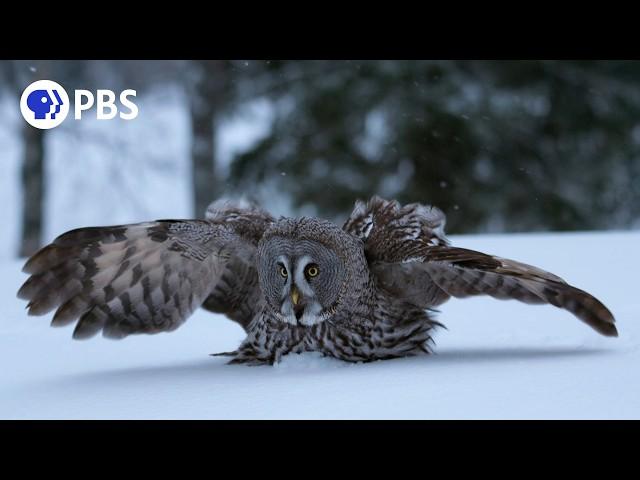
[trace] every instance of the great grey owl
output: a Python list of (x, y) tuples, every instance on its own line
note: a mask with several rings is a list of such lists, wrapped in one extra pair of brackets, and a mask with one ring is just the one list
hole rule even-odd
[(444, 234), (445, 216), (439, 209), (415, 203), (402, 206), (397, 202), (374, 197), (367, 203), (359, 201), (342, 228), (318, 218), (274, 218), (256, 205), (219, 201), (208, 207), (205, 220), (164, 220), (119, 226), (80, 228), (61, 235), (30, 258), (22, 270), (31, 275), (18, 292), (19, 298), (28, 300), (29, 315), (41, 315), (57, 308), (51, 325), (62, 326), (77, 321), (72, 337), (83, 340), (101, 331), (104, 337), (119, 339), (135, 333), (155, 333), (177, 329), (198, 306), (225, 315), (245, 328), (247, 337), (235, 351), (221, 354), (232, 356), (231, 363), (272, 364), (291, 352), (317, 351), (347, 361), (372, 361), (431, 352), (433, 329), (441, 324), (434, 319), (434, 308), (451, 298), (485, 294), (500, 299), (516, 299), (529, 304), (549, 304), (566, 309), (604, 336), (617, 336), (613, 315), (599, 300), (554, 275), (523, 263), (451, 246)]

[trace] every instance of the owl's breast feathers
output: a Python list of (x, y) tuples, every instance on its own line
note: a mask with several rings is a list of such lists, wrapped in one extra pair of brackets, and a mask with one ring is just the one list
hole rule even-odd
[[(309, 326), (286, 324), (276, 319), (267, 308), (248, 328), (248, 335), (236, 351), (225, 354), (233, 357), (229, 363), (254, 365), (278, 363), (283, 356), (293, 353), (318, 352), (344, 361), (362, 362), (411, 356), (430, 353), (433, 346), (432, 332), (435, 327), (442, 325), (430, 318), (428, 313), (415, 307), (403, 308), (395, 302), (381, 301), (380, 305), (389, 305), (362, 317), (346, 313), (337, 315), (330, 320)], [(397, 311), (393, 311), (394, 305)]]

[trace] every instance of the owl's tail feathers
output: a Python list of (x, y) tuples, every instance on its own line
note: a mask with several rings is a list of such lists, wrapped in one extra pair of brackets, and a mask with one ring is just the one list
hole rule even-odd
[(447, 247), (436, 247), (431, 249), (430, 261), (425, 263), (433, 280), (443, 291), (452, 296), (460, 298), (476, 295), (487, 295), (499, 299), (514, 299), (531, 304), (550, 304), (568, 311), (603, 335), (614, 337), (618, 336), (614, 317), (607, 307), (592, 295), (569, 284), (559, 277), (536, 267), (518, 262), (464, 249)]

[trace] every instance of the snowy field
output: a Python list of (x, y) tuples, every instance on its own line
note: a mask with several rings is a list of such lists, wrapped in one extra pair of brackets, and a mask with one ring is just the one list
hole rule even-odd
[(349, 364), (311, 354), (288, 356), (276, 367), (227, 366), (224, 358), (210, 357), (208, 353), (233, 350), (243, 337), (242, 329), (222, 317), (199, 311), (177, 332), (112, 341), (99, 337), (86, 341), (72, 341), (72, 328), (49, 328), (50, 317), (26, 317), (25, 304), (14, 297), (26, 276), (20, 272), (22, 261), (6, 260), (0, 264), (2, 278), (0, 332), (0, 418), (19, 419), (367, 419), (595, 419), (640, 418), (640, 297), (635, 273), (640, 270), (640, 257), (635, 253), (640, 242), (640, 232), (612, 232), (608, 233), (469, 236), (450, 237), (458, 245), (509, 257), (545, 268), (597, 296), (614, 312), (621, 337), (603, 338), (568, 313), (550, 306), (533, 306), (484, 298), (452, 300), (442, 306), (440, 318), (449, 328), (436, 334), (437, 355), (361, 364)]
[[(224, 358), (210, 357), (208, 353), (233, 350), (243, 338), (243, 331), (230, 320), (202, 311), (195, 314), (177, 332), (112, 341), (99, 337), (83, 342), (71, 340), (72, 328), (53, 329), (48, 326), (51, 317), (26, 317), (25, 304), (14, 296), (27, 275), (20, 273), (23, 262), (14, 258), (18, 243), (21, 117), (15, 104), (6, 97), (0, 101), (0, 198), (3, 233), (0, 237), (0, 419), (196, 418), (236, 419), (253, 418), (455, 418), (640, 418), (640, 299), (635, 272), (640, 269), (640, 231), (576, 234), (450, 236), (457, 245), (524, 261), (551, 271), (600, 298), (616, 316), (620, 338), (603, 338), (568, 313), (549, 306), (532, 306), (483, 298), (452, 300), (441, 307), (440, 319), (449, 328), (436, 333), (437, 355), (364, 364), (349, 364), (311, 354), (288, 356), (276, 367), (226, 366)], [(156, 91), (140, 99), (139, 122), (68, 122), (48, 134), (47, 189), (44, 238), (49, 241), (64, 231), (75, 227), (135, 222), (158, 218), (189, 218), (189, 131), (182, 93), (168, 89)], [(220, 175), (224, 175), (233, 154), (262, 136), (269, 111), (260, 101), (226, 123), (217, 140)], [(272, 198), (268, 208), (275, 214), (289, 213), (286, 199)]]

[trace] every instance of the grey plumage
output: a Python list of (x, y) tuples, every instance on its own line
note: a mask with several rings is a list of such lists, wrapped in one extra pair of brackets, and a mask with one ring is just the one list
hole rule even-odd
[(405, 205), (375, 197), (368, 202), (358, 202), (342, 228), (316, 218), (276, 219), (255, 205), (218, 201), (209, 206), (205, 220), (162, 220), (137, 224), (76, 229), (60, 236), (29, 259), (22, 270), (31, 275), (17, 294), (28, 302), (29, 315), (41, 315), (56, 309), (51, 325), (60, 326), (77, 322), (72, 337), (82, 340), (101, 332), (106, 337), (119, 339), (134, 333), (153, 333), (175, 330), (198, 307), (223, 314), (243, 326), (248, 335), (235, 352), (229, 352), (233, 363), (263, 364), (277, 362), (284, 354), (315, 350), (348, 361), (369, 361), (431, 352), (433, 329), (440, 325), (433, 317), (432, 309), (451, 298), (485, 294), (500, 299), (515, 299), (532, 304), (548, 303), (569, 311), (603, 335), (617, 336), (613, 315), (601, 302), (550, 273), (518, 262), (451, 246), (444, 234), (445, 216), (439, 209), (418, 204)]

